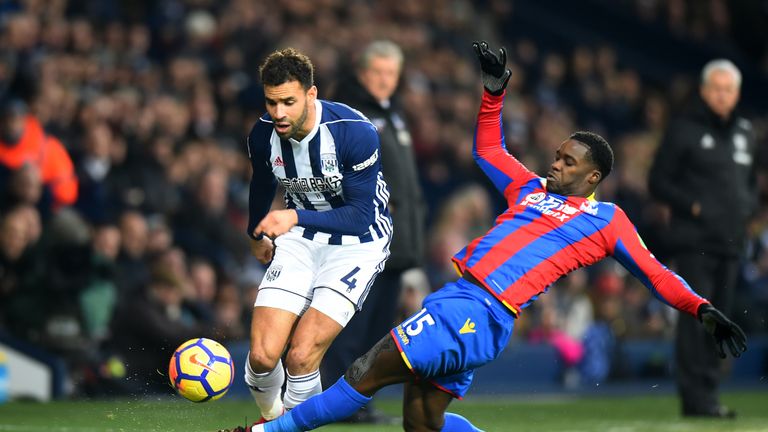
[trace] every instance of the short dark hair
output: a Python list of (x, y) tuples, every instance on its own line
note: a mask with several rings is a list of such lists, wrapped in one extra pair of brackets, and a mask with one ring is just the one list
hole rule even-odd
[(585, 145), (590, 149), (588, 155), (590, 159), (597, 167), (601, 174), (601, 181), (609, 175), (612, 170), (614, 160), (614, 156), (612, 148), (605, 139), (596, 133), (584, 131), (579, 131), (572, 134), (569, 138)]
[(298, 81), (306, 91), (314, 84), (313, 75), (314, 69), (312, 63), (308, 57), (293, 48), (286, 48), (274, 52), (269, 55), (262, 64), (259, 69), (262, 84), (266, 86), (277, 86), (290, 81)]

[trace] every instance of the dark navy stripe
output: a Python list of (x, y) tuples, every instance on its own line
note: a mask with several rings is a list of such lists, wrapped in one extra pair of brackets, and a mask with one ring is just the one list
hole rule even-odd
[[(364, 302), (368, 295), (373, 285), (376, 278), (383, 270), (385, 266), (386, 261), (390, 255), (389, 251), (385, 256), (383, 260), (376, 266), (376, 270), (373, 276), (369, 280), (363, 293), (358, 300), (358, 302), (355, 306), (356, 310), (360, 311)], [(391, 236), (388, 240), (384, 250), (388, 250), (391, 243)]]
[[(286, 178), (298, 178), (295, 160), (293, 152), (292, 146), (288, 140), (281, 140), (281, 150), (283, 159)], [(299, 193), (290, 193), (288, 194), (298, 199), (301, 203), (303, 208), (307, 210), (317, 210), (308, 199), (305, 194)]]
[[(308, 148), (311, 168), (314, 177), (319, 178), (323, 178), (321, 154), (320, 152), (321, 148), (321, 133), (318, 131), (308, 144)], [(330, 192), (322, 192), (324, 198), (334, 209), (343, 206), (345, 203), (340, 195), (334, 195)]]
[(318, 370), (315, 372), (305, 376), (293, 377), (289, 375), (287, 376), (287, 380), (294, 383), (299, 383), (311, 381), (315, 379), (320, 375)]
[(277, 290), (292, 294), (302, 298), (308, 301), (312, 300), (311, 299), (291, 291), (281, 288), (269, 286), (265, 286), (263, 287), (259, 287), (259, 290), (266, 290), (268, 289)]
[(306, 228), (305, 228), (302, 234), (302, 237), (309, 240), (313, 240), (317, 231), (312, 229)]

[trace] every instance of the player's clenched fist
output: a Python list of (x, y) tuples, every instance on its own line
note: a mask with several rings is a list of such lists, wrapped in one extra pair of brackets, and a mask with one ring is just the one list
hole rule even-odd
[(251, 253), (263, 264), (268, 264), (272, 260), (274, 248), (272, 240), (269, 237), (265, 236), (257, 240), (251, 238)]
[(254, 231), (254, 235), (258, 236), (263, 234), (264, 235), (274, 238), (285, 233), (298, 223), (298, 216), (295, 210), (290, 209), (288, 210), (274, 210), (268, 213), (260, 222)]

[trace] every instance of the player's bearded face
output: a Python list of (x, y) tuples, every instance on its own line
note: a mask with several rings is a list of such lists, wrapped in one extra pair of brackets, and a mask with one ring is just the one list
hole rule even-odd
[(548, 192), (566, 196), (579, 196), (588, 197), (593, 191), (595, 186), (599, 180), (599, 175), (594, 165), (589, 158), (589, 147), (575, 140), (566, 140), (559, 148), (547, 174), (546, 188)]
[(298, 81), (291, 81), (277, 86), (264, 86), (266, 104), (266, 108), (274, 123), (274, 128), (277, 134), (283, 139), (293, 138), (299, 140), (306, 136), (312, 128), (313, 121), (309, 121), (310, 112), (315, 100), (317, 91), (313, 85), (309, 90), (305, 90)]

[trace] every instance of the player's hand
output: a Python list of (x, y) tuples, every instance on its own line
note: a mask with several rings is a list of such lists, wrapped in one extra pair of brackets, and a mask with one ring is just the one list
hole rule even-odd
[(260, 222), (254, 230), (254, 235), (257, 236), (261, 234), (274, 238), (285, 233), (298, 223), (298, 215), (296, 211), (292, 209), (285, 210), (274, 210), (269, 212)]
[(707, 331), (715, 338), (717, 351), (721, 358), (725, 358), (726, 354), (723, 345), (726, 344), (730, 352), (733, 357), (738, 357), (747, 350), (746, 340), (746, 336), (742, 329), (736, 324), (731, 321), (721, 312), (709, 304), (702, 304), (698, 310), (698, 316)]
[(475, 41), (472, 45), (481, 65), (481, 76), (483, 84), (487, 91), (493, 95), (501, 95), (506, 87), (511, 75), (511, 70), (506, 67), (506, 49), (500, 47), (498, 57), (494, 52), (490, 50), (488, 44), (484, 41), (476, 42)]
[(251, 253), (263, 264), (267, 264), (271, 261), (273, 257), (274, 247), (273, 241), (267, 236), (263, 236), (262, 238), (257, 240), (251, 239)]

